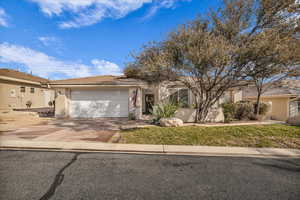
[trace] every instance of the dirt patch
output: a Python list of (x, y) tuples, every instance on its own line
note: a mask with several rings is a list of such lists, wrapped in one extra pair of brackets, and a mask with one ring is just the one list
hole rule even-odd
[(3, 110), (1, 111), (0, 112), (0, 132), (9, 131), (15, 130), (21, 128), (28, 126), (35, 125), (46, 124), (53, 119), (51, 118), (40, 118), (39, 115), (33, 112), (12, 111), (11, 110), (7, 111), (8, 110)]

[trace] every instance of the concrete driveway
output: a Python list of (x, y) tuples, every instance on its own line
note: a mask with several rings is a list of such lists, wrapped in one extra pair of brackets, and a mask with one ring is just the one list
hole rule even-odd
[(89, 141), (110, 142), (114, 142), (112, 138), (123, 126), (127, 126), (146, 125), (146, 123), (142, 121), (130, 121), (126, 118), (102, 118), (100, 119), (88, 119), (52, 120), (44, 122), (40, 124), (36, 125), (27, 126), (13, 130), (0, 132), (0, 140), (19, 140), (42, 141)]

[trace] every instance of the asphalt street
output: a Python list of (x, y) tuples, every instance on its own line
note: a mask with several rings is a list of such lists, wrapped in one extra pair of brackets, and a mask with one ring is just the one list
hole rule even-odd
[(132, 199), (136, 200), (143, 199), (190, 199), (202, 199), (206, 200), (215, 199), (246, 200), (251, 199), (260, 200), (285, 200), (300, 199), (300, 159), (284, 158), (248, 158), (226, 157), (187, 156), (163, 155), (145, 155), (102, 153), (76, 153), (54, 152), (22, 151), (10, 151), (2, 150), (0, 154), (0, 200), (29, 200), (40, 199), (44, 200), (51, 199), (67, 200), (86, 199)]

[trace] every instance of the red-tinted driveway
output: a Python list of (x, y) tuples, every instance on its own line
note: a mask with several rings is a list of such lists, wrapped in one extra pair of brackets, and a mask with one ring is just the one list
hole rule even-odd
[(63, 120), (54, 120), (44, 123), (44, 124), (28, 126), (5, 132), (0, 132), (0, 140), (20, 140), (43, 141), (89, 141), (110, 142), (111, 138), (124, 126), (146, 125), (146, 122), (129, 121), (125, 118), (103, 118), (99, 119), (85, 119)]

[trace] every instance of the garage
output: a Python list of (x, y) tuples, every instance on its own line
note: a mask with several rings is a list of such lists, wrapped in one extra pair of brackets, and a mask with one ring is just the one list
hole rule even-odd
[(91, 118), (112, 117), (128, 117), (128, 93), (129, 93), (128, 89), (116, 88), (106, 88), (108, 89), (103, 88), (103, 89), (71, 89), (70, 108), (70, 117), (75, 118)]

